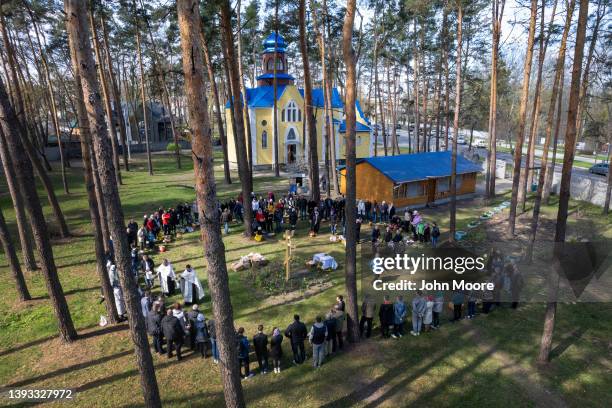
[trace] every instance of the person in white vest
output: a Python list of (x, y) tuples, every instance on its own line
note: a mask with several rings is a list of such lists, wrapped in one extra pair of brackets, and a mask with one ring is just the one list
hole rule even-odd
[(157, 269), (161, 290), (166, 296), (172, 296), (174, 293), (176, 285), (176, 276), (172, 264), (167, 260), (169, 259), (164, 259), (161, 265)]
[(195, 303), (204, 298), (205, 295), (203, 287), (199, 279), (195, 270), (188, 263), (185, 270), (181, 275), (181, 291), (183, 295), (186, 304)]

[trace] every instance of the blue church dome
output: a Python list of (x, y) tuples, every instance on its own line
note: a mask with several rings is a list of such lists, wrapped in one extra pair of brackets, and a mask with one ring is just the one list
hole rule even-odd
[(287, 44), (284, 38), (279, 34), (278, 37), (275, 33), (271, 33), (266, 37), (262, 43), (264, 48), (264, 53), (270, 53), (275, 51), (275, 43), (277, 46), (277, 52), (285, 53)]

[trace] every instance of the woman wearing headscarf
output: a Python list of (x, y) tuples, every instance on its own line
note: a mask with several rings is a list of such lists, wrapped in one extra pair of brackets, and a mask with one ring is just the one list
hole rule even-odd
[(275, 373), (280, 373), (281, 369), (280, 366), (280, 362), (283, 354), (282, 349), (282, 343), (283, 337), (279, 329), (276, 326), (273, 330), (272, 336), (270, 340), (270, 356), (272, 360)]

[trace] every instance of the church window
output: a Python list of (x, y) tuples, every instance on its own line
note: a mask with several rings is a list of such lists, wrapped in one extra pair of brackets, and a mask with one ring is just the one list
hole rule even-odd
[(267, 131), (263, 131), (262, 133), (261, 142), (261, 148), (263, 149), (267, 149), (268, 145), (268, 138)]
[(298, 107), (295, 101), (290, 101), (282, 111), (281, 118), (282, 122), (301, 122), (301, 111)]

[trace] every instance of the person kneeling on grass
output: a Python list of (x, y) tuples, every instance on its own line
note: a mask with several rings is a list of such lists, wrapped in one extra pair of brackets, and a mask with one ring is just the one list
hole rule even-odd
[(313, 368), (319, 368), (322, 364), (325, 353), (325, 342), (327, 335), (327, 330), (326, 326), (322, 322), (321, 316), (317, 316), (316, 321), (313, 325), (309, 334), (309, 340), (312, 345), (313, 351)]
[(262, 242), (264, 239), (263, 233), (261, 227), (258, 227), (256, 232), (254, 236), (254, 240), (257, 242)]

